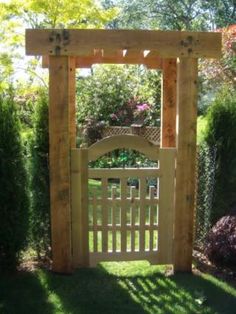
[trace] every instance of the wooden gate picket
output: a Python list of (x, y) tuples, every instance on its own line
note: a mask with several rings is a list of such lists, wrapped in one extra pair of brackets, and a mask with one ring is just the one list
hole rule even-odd
[(89, 255), (88, 222), (88, 187), (86, 183), (88, 180), (88, 153), (87, 149), (71, 149), (71, 188), (72, 220), (72, 264), (74, 268), (81, 266), (85, 267), (89, 265)]

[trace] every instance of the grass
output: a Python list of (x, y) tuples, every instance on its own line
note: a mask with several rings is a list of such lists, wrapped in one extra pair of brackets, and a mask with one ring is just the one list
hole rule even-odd
[(5, 275), (0, 277), (0, 313), (23, 314), (51, 313), (92, 314), (100, 313), (125, 314), (153, 313), (174, 314), (190, 313), (209, 314), (230, 314), (235, 313), (236, 303), (236, 290), (229, 285), (209, 275), (202, 275), (180, 274), (167, 277), (164, 273), (164, 267), (152, 266), (143, 262), (103, 263), (94, 269), (80, 269), (70, 276), (57, 275), (44, 270), (37, 270), (33, 272), (21, 272), (15, 275)]
[(197, 120), (197, 142), (199, 145), (202, 141), (203, 140), (205, 131), (207, 126), (207, 122), (206, 117), (202, 116), (199, 116)]
[[(88, 188), (89, 198), (92, 198), (93, 194), (99, 199), (102, 195), (101, 181), (97, 180), (89, 179), (89, 184)], [(111, 197), (111, 189), (114, 185), (116, 188), (116, 197), (120, 197), (120, 187), (119, 183), (109, 182), (108, 185), (108, 196)], [(102, 226), (102, 209), (100, 205), (96, 209), (97, 225)], [(117, 251), (121, 251), (121, 232), (116, 230), (116, 247)], [(117, 225), (121, 224), (121, 208), (115, 208), (115, 220)], [(98, 230), (97, 234), (98, 244), (98, 252), (102, 252), (102, 232)], [(90, 252), (94, 252), (93, 241), (93, 231), (89, 231), (89, 244)], [(89, 204), (89, 224), (93, 226), (93, 206), (92, 201), (90, 206)], [(146, 223), (150, 223), (150, 206), (145, 206), (145, 219)], [(112, 231), (108, 231), (108, 250), (112, 252)], [(145, 249), (149, 250), (149, 239), (150, 233), (146, 229), (145, 234)], [(127, 249), (131, 251), (131, 231), (127, 231)], [(157, 248), (157, 240), (158, 234), (155, 229), (153, 232), (153, 238), (154, 248), (158, 249)], [(127, 223), (131, 223), (131, 212), (130, 208), (126, 208), (126, 215)], [(108, 208), (108, 223), (112, 225), (112, 217), (113, 213), (111, 208)], [(138, 232), (135, 232), (135, 249), (138, 250), (139, 244), (139, 237)], [(139, 212), (137, 207), (134, 211), (135, 223), (139, 223)], [(154, 223), (157, 223), (157, 207), (153, 209), (154, 215)], [(130, 186), (127, 185), (127, 196), (130, 195)], [(135, 196), (138, 196), (138, 190), (135, 190)], [(147, 190), (147, 196), (149, 193), (148, 188)]]

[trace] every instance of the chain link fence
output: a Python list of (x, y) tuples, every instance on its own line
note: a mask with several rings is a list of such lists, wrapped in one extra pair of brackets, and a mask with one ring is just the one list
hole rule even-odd
[(206, 144), (202, 144), (198, 147), (197, 158), (197, 186), (196, 201), (195, 224), (195, 247), (203, 247), (208, 232), (211, 227), (211, 216), (213, 200), (213, 196), (215, 183), (216, 159), (216, 147), (210, 147)]

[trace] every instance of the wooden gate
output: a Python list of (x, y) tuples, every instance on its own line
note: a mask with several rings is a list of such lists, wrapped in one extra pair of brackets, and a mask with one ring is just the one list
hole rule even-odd
[[(120, 135), (104, 139), (88, 148), (73, 149), (71, 153), (72, 203), (72, 248), (73, 266), (94, 266), (101, 261), (147, 260), (156, 264), (173, 264), (173, 233), (175, 162), (175, 148), (160, 148), (141, 137), (133, 135)], [(118, 148), (132, 149), (144, 154), (150, 159), (157, 162), (157, 168), (144, 168), (100, 169), (88, 168), (88, 162), (96, 160), (101, 156)], [(99, 193), (94, 190), (88, 192), (88, 179), (100, 184)], [(135, 187), (132, 183), (132, 178), (135, 178)]]

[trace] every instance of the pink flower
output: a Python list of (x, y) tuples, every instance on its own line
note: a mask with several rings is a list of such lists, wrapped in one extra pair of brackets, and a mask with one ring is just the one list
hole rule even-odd
[(147, 104), (145, 103), (143, 104), (137, 105), (137, 110), (139, 111), (143, 111), (151, 109), (149, 108), (151, 107)]
[(114, 120), (118, 120), (118, 118), (116, 114), (112, 113), (110, 116), (110, 117), (114, 122)]

